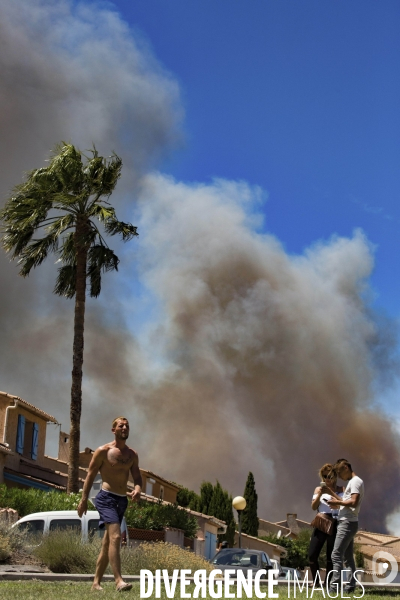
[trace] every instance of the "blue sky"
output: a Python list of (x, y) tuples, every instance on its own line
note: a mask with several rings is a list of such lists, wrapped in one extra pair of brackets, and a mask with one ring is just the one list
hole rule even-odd
[(399, 113), (400, 77), (400, 37), (398, 33), (400, 6), (398, 2), (343, 2), (253, 0), (249, 2), (203, 1), (118, 0), (113, 3), (124, 19), (148, 41), (158, 59), (180, 84), (186, 114), (184, 124), (185, 142), (161, 167), (179, 180), (208, 182), (214, 177), (242, 180), (261, 186), (268, 194), (265, 210), (265, 229), (278, 237), (289, 253), (300, 253), (311, 244), (336, 234), (350, 236), (355, 228), (361, 228), (376, 247), (376, 265), (372, 280), (378, 306), (397, 318), (400, 288), (398, 270), (400, 212), (398, 203), (400, 152), (400, 117)]

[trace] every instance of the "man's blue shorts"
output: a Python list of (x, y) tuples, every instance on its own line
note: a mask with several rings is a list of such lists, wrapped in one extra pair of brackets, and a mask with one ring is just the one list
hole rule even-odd
[(100, 516), (99, 528), (103, 528), (105, 524), (118, 523), (121, 525), (122, 519), (126, 510), (128, 503), (127, 497), (114, 494), (103, 489), (102, 488), (94, 500), (94, 504)]

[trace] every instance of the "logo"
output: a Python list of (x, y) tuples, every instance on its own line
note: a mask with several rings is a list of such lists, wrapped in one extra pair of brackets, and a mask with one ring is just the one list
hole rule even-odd
[(398, 564), (396, 560), (393, 555), (388, 552), (383, 551), (379, 551), (374, 554), (372, 561), (372, 575), (374, 583), (379, 583), (383, 585), (392, 583), (396, 577), (398, 573)]

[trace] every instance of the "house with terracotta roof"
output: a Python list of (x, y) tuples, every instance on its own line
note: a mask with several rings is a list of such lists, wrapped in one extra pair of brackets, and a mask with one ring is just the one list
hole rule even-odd
[[(66, 490), (68, 475), (69, 435), (61, 430), (61, 426), (55, 418), (21, 398), (4, 392), (0, 392), (0, 483), (4, 483), (10, 487), (34, 488), (49, 491), (53, 489)], [(141, 469), (145, 490), (149, 496), (175, 503), (179, 488), (178, 485), (146, 469)], [(59, 446), (57, 457), (50, 457), (45, 454), (46, 432), (48, 423), (55, 424), (60, 425)], [(79, 466), (79, 478), (82, 486), (87, 474), (87, 470), (94, 451), (88, 447), (80, 453)], [(128, 488), (133, 486), (133, 480), (128, 483)]]
[(258, 537), (261, 537), (271, 535), (276, 535), (280, 537), (286, 537), (290, 539), (293, 539), (297, 537), (297, 533), (293, 532), (292, 530), (285, 526), (259, 518), (259, 522)]
[(397, 563), (398, 573), (392, 583), (400, 583), (400, 537), (392, 535), (359, 530), (355, 537), (355, 541), (364, 557), (364, 565), (365, 573), (364, 580), (368, 581), (372, 580), (372, 567), (377, 575), (383, 577), (387, 575), (386, 569), (379, 570), (379, 563), (388, 563), (387, 557), (383, 554), (375, 560), (375, 566), (373, 559), (375, 554), (379, 552), (389, 553)]
[(275, 525), (285, 528), (289, 530), (296, 535), (303, 529), (312, 529), (311, 524), (303, 520), (297, 518), (297, 513), (287, 513), (286, 519), (275, 523)]

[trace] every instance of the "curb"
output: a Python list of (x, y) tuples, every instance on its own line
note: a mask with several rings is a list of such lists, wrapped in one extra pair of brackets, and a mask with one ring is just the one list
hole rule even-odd
[[(13, 581), (34, 580), (38, 581), (61, 582), (65, 581), (76, 582), (92, 582), (95, 574), (79, 574), (57, 573), (18, 572), (12, 571), (0, 571), (0, 581)], [(140, 581), (140, 576), (132, 576), (126, 575), (123, 580), (132, 583)], [(113, 582), (114, 578), (113, 575), (108, 574), (103, 576), (102, 580), (108, 582)]]

